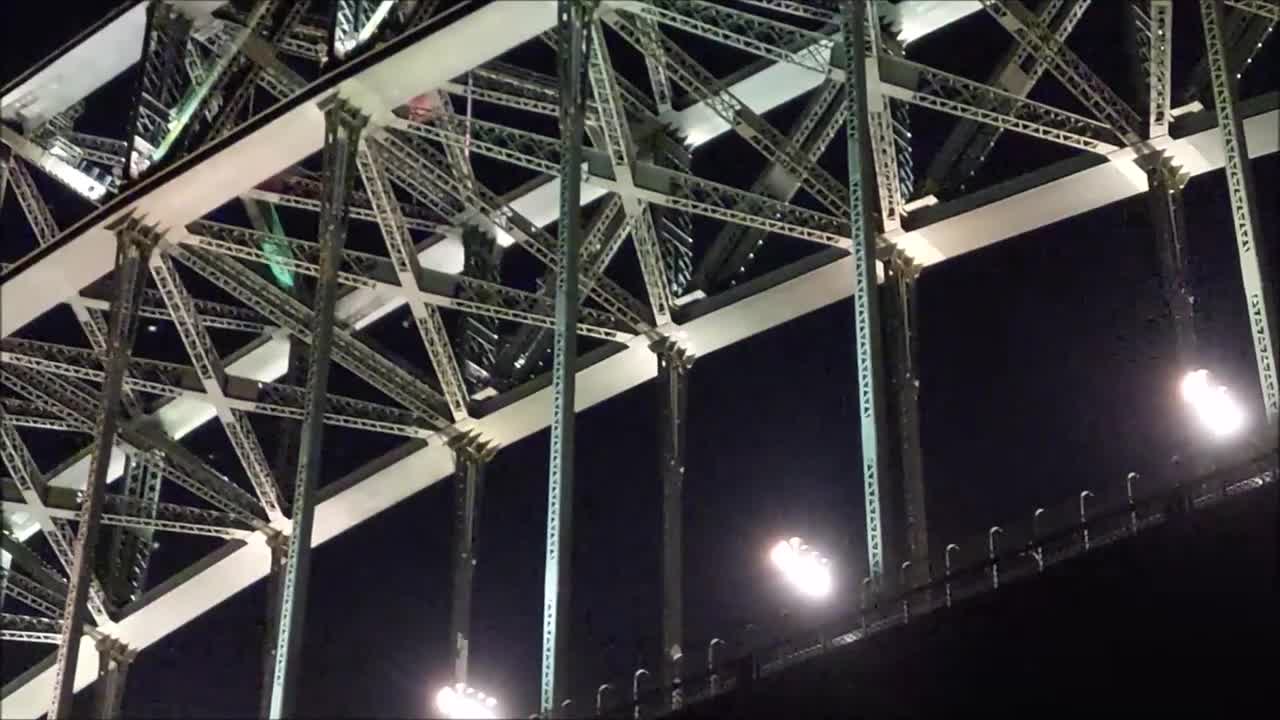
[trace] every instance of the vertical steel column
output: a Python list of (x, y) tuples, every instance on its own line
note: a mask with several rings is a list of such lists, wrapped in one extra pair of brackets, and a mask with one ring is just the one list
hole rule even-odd
[(266, 621), (263, 639), (262, 664), (261, 670), (263, 679), (259, 701), (259, 718), (269, 718), (277, 652), (277, 640), (279, 632), (279, 618), (283, 593), (283, 579), (287, 563), (287, 536), (280, 534), (268, 541), (270, 555), (267, 582), (267, 594)]
[(559, 271), (556, 277), (556, 321), (553, 354), (553, 398), (546, 536), (540, 713), (549, 718), (558, 706), (556, 700), (566, 692), (565, 664), (570, 624), (571, 554), (573, 497), (576, 336), (579, 299), (579, 246), (582, 233), (580, 211), (582, 147), (590, 34), (587, 27), (597, 4), (591, 0), (558, 0), (557, 52), (561, 96), (560, 119), (562, 149), (558, 257)]
[[(1170, 313), (1174, 330), (1178, 365), (1184, 371), (1191, 369), (1195, 354), (1195, 337), (1192, 316), (1192, 299), (1186, 284), (1185, 220), (1181, 191), (1187, 179), (1163, 154), (1153, 153), (1138, 159), (1148, 178), (1147, 206), (1155, 234), (1155, 248), (1165, 303)], [(1146, 13), (1136, 4), (1125, 5), (1133, 32), (1126, 34), (1133, 75), (1140, 103), (1148, 106), (1148, 137), (1154, 140), (1168, 135), (1169, 121), (1168, 114), (1172, 33), (1172, 8), (1170, 0), (1149, 0)]]
[[(271, 697), (277, 652), (277, 640), (286, 566), (288, 536), (280, 534), (268, 540), (270, 553), (267, 586), (266, 621), (263, 641), (262, 662), (262, 682), (259, 701), (259, 717), (266, 718), (270, 716)], [(277, 426), (279, 442), (273, 464), (273, 473), (280, 485), (282, 506), (286, 504), (286, 498), (294, 487), (288, 476), (299, 453), (301, 428), (293, 418), (281, 418)], [(297, 386), (306, 380), (309, 353), (306, 343), (295, 337), (290, 337), (288, 363), (282, 382)], [(254, 226), (261, 231), (267, 231), (271, 226), (265, 218), (274, 216), (274, 210), (269, 204), (245, 199), (244, 204)], [(302, 283), (296, 282), (289, 290), (291, 296), (309, 306), (312, 302)], [(291, 513), (288, 507), (282, 507), (282, 512)]]
[(334, 330), (334, 311), (337, 292), (337, 271), (345, 241), (349, 214), (348, 200), (354, 180), (359, 136), (368, 119), (346, 101), (334, 98), (325, 107), (324, 184), (319, 221), (320, 266), (315, 295), (316, 302), (311, 331), (312, 336), (306, 390), (307, 395), (302, 437), (299, 450), (291, 517), (291, 526), (279, 611), (269, 714), (273, 718), (289, 717), (293, 713), (301, 650), (310, 566), (311, 532), (314, 515), (315, 487), (320, 475), (323, 420), (327, 407), (327, 387)]
[(880, 331), (876, 266), (876, 236), (869, 206), (875, 192), (868, 171), (871, 167), (869, 155), (870, 130), (867, 117), (865, 42), (867, 8), (865, 0), (843, 0), (843, 37), (846, 59), (846, 125), (852, 249), (855, 276), (854, 283), (855, 330), (859, 412), (861, 427), (862, 471), (869, 574), (877, 588), (883, 579), (884, 557), (882, 542), (880, 499), (882, 455), (880, 429), (883, 425), (883, 391), (880, 367)]
[[(1163, 153), (1151, 153), (1136, 160), (1147, 176), (1148, 188), (1145, 199), (1154, 235), (1154, 247), (1164, 303), (1170, 317), (1175, 344), (1175, 358), (1179, 376), (1197, 366), (1197, 352), (1193, 300), (1187, 281), (1187, 266), (1185, 214), (1181, 192), (1188, 178)], [(1140, 103), (1148, 106), (1148, 137), (1153, 140), (1168, 136), (1172, 29), (1172, 3), (1168, 0), (1149, 0), (1147, 14), (1136, 4), (1126, 5), (1133, 30), (1127, 35), (1133, 75)], [(1201, 465), (1199, 433), (1187, 433), (1185, 438), (1193, 459), (1193, 473), (1197, 475), (1209, 469)]]
[[(662, 482), (662, 630), (663, 656), (661, 681), (663, 687), (673, 687), (680, 679), (683, 636), (683, 538), (683, 487), (685, 467), (685, 446), (688, 373), (692, 359), (679, 347), (666, 339), (652, 345), (657, 361), (656, 387), (658, 396), (659, 470)], [(672, 703), (677, 703), (673, 692)]]
[(474, 438), (466, 438), (455, 450), (456, 465), (455, 480), (455, 512), (452, 597), (450, 635), (454, 650), (454, 682), (465, 684), (468, 680), (469, 650), (474, 573), (477, 562), (475, 546), (478, 538), (478, 513), (483, 490), (485, 467), (493, 451), (477, 445)]
[(918, 270), (907, 257), (897, 254), (885, 261), (885, 286), (890, 299), (881, 319), (885, 328), (885, 356), (890, 369), (889, 382), (892, 390), (887, 399), (892, 408), (897, 442), (897, 470), (901, 479), (901, 494), (903, 526), (901, 533), (903, 544), (901, 556), (894, 560), (910, 562), (910, 571), (901, 574), (901, 580), (909, 586), (917, 581), (927, 581), (930, 575), (926, 496), (920, 440), (919, 391), (917, 370), (918, 342), (916, 315), (916, 276)]
[(118, 427), (123, 382), (136, 332), (137, 309), (145, 286), (139, 272), (156, 243), (157, 237), (153, 228), (144, 227), (135, 218), (127, 218), (112, 226), (118, 244), (115, 266), (116, 295), (111, 309), (107, 367), (95, 431), (95, 441), (78, 528), (73, 547), (73, 559), (55, 668), (54, 686), (48, 717), (53, 720), (71, 717), (76, 672), (94, 564), (93, 557), (97, 542), (106, 492), (107, 473)]
[(106, 490), (106, 476), (118, 426), (123, 380), (136, 330), (136, 313), (144, 286), (138, 270), (156, 244), (152, 228), (142, 228), (137, 220), (129, 218), (113, 226), (118, 244), (115, 266), (116, 302), (112, 304), (107, 368), (95, 432), (95, 443), (78, 530), (73, 547), (73, 559), (55, 669), (54, 685), (49, 716), (51, 720), (70, 717), (74, 695), (74, 684), (89, 592), (93, 577), (94, 558)]
[(1224, 166), (1232, 209), (1244, 288), (1265, 412), (1267, 437), (1274, 438), (1280, 419), (1280, 397), (1273, 340), (1275, 336), (1275, 308), (1271, 288), (1262, 271), (1266, 264), (1263, 259), (1252, 172), (1241, 120), (1236, 110), (1236, 80), (1227, 67), (1223, 35), (1223, 5), (1221, 0), (1200, 0), (1200, 7), (1215, 103), (1225, 154)]
[(104, 720), (114, 720), (119, 717), (129, 668), (135, 653), (118, 641), (103, 637), (96, 643), (99, 654), (99, 668), (96, 688), (94, 717)]
[(1148, 179), (1147, 205), (1155, 233), (1157, 261), (1159, 265), (1164, 299), (1171, 316), (1175, 338), (1176, 356), (1180, 371), (1194, 370), (1197, 351), (1193, 301), (1186, 277), (1187, 268), (1185, 215), (1181, 191), (1186, 180), (1169, 161), (1167, 157), (1153, 158), (1146, 170)]

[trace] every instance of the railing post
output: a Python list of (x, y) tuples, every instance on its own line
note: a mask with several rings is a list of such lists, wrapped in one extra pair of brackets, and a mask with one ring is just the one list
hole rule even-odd
[(1129, 472), (1125, 479), (1127, 499), (1129, 511), (1129, 521), (1131, 534), (1136, 534), (1138, 530), (1136, 504), (1134, 494), (1134, 484), (1140, 478), (1137, 472)]
[(992, 526), (988, 532), (988, 540), (989, 558), (991, 567), (992, 589), (999, 589), (999, 562), (997, 554), (997, 544), (996, 537), (1004, 532), (999, 526)]
[(633, 676), (633, 704), (634, 708), (633, 717), (637, 720), (642, 720), (643, 716), (643, 711), (640, 697), (641, 691), (641, 684), (642, 678), (646, 678), (650, 676), (650, 672), (643, 668), (636, 670)]
[(951, 580), (952, 564), (951, 560), (953, 551), (957, 551), (961, 548), (957, 545), (953, 543), (947, 545), (944, 551), (944, 572), (945, 584), (944, 582), (946, 607), (950, 608), (952, 605), (952, 591)]
[(1037, 563), (1038, 571), (1042, 573), (1044, 569), (1043, 547), (1040, 542), (1040, 516), (1045, 513), (1044, 507), (1039, 507), (1033, 512), (1032, 525), (1033, 548), (1032, 553)]
[(900, 584), (902, 595), (902, 607), (904, 624), (910, 622), (910, 595), (912, 588), (908, 582), (912, 562), (908, 560), (902, 563), (900, 569)]
[(1079, 494), (1079, 519), (1082, 529), (1082, 536), (1084, 548), (1087, 552), (1090, 548), (1090, 538), (1089, 529), (1087, 523), (1086, 500), (1094, 495), (1091, 491), (1085, 490)]
[(721, 679), (719, 673), (722, 649), (726, 646), (725, 642), (717, 638), (715, 638), (710, 641), (708, 648), (708, 661), (707, 659), (709, 678), (710, 694), (715, 695), (719, 693), (721, 689)]
[(612, 692), (613, 688), (611, 684), (607, 683), (601, 685), (598, 689), (596, 695), (596, 713), (597, 717), (604, 717), (604, 698), (607, 692)]
[(670, 667), (673, 673), (671, 681), (670, 709), (674, 711), (682, 709), (684, 700), (682, 682), (684, 668), (683, 665), (684, 656), (678, 645), (672, 649), (670, 660)]

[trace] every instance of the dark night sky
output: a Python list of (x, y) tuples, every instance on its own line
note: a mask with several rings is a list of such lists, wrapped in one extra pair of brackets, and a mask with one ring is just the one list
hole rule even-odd
[[(920, 280), (923, 443), (932, 541), (941, 546), (1087, 489), (1116, 483), (1130, 470), (1165, 479), (1182, 447), (1172, 336), (1163, 309), (1143, 198), (1137, 197), (930, 268)], [(849, 586), (865, 573), (850, 303), (839, 303), (697, 361), (690, 389), (686, 497), (686, 646), (698, 655), (713, 635), (737, 642), (747, 621), (773, 627), (785, 602), (762, 563), (767, 543), (782, 533), (799, 534), (829, 549)], [(450, 490), (448, 483), (434, 486), (321, 547), (315, 556), (300, 702), (301, 714), (405, 716), (423, 713), (430, 690), (448, 678)], [(576, 683), (583, 691), (657, 661), (659, 621), (659, 487), (657, 479), (655, 389), (646, 384), (579, 415), (573, 643)], [(474, 611), (473, 682), (498, 694), (514, 713), (528, 713), (537, 703), (547, 445), (543, 432), (503, 450), (491, 465), (484, 504)], [(251, 714), (256, 706), (266, 592), (259, 583), (141, 654), (134, 664), (124, 708), (129, 715), (231, 716)], [(1261, 411), (1225, 186), (1221, 172), (1196, 177), (1185, 190), (1191, 260), (1203, 361), (1249, 401), (1253, 419)], [(982, 79), (1006, 42), (987, 17), (973, 17), (911, 49), (916, 60)], [(31, 33), (6, 28), (3, 80), (66, 40), (74, 23), (99, 15), (62, 3), (22, 3)], [(987, 182), (1012, 177), (1058, 157), (1034, 141), (1003, 140)], [(1275, 259), (1280, 162), (1273, 155), (1254, 163), (1264, 238)], [(1092, 9), (1071, 42), (1091, 62), (1118, 47), (1104, 8)], [(722, 138), (699, 152), (693, 170), (705, 176), (733, 173), (746, 145)], [(949, 126), (915, 109), (918, 178)], [(6, 643), (3, 673), (7, 681), (38, 655)], [(1199, 22), (1181, 6), (1179, 39), (1199, 53)], [(1275, 89), (1250, 76), (1245, 95)], [(1125, 70), (1099, 61), (1103, 76), (1121, 78)], [(819, 610), (789, 607), (801, 620), (816, 619)], [(40, 27), (56, 9), (61, 28)], [(1274, 61), (1274, 46), (1254, 66)]]

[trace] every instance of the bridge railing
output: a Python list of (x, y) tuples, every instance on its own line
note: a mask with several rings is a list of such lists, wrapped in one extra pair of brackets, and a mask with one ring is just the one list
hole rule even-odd
[(790, 635), (786, 640), (758, 647), (730, 659), (726, 643), (707, 650), (699, 670), (689, 664), (696, 659), (688, 652), (679, 685), (659, 687), (652, 681), (658, 668), (640, 669), (634, 676), (601, 686), (594, 699), (570, 703), (572, 717), (652, 718), (743, 686), (804, 661), (913, 620), (918, 617), (1036, 575), (1057, 564), (1164, 523), (1169, 517), (1213, 505), (1234, 495), (1258, 489), (1277, 480), (1277, 453), (1273, 450), (1250, 461), (1211, 473), (1191, 483), (1159, 488), (1133, 474), (1119, 482), (1079, 493), (1052, 506), (1034, 508), (1024, 516), (944, 547), (934, 568), (898, 570), (909, 589), (895, 593), (864, 592), (858, 609), (832, 622)]

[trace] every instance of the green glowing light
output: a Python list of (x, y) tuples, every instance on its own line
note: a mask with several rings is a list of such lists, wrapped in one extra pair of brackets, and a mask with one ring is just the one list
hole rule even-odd
[[(288, 246), (283, 243), (270, 240), (265, 240), (262, 244), (262, 250), (269, 257), (268, 264), (270, 269), (278, 284), (285, 289), (292, 289), (295, 283), (294, 275), (285, 262), (292, 259), (292, 254)], [(268, 221), (272, 238), (284, 238), (284, 228), (273, 205), (267, 205), (268, 211)]]

